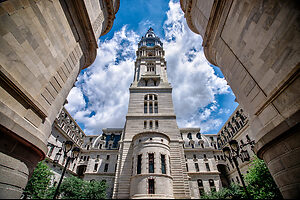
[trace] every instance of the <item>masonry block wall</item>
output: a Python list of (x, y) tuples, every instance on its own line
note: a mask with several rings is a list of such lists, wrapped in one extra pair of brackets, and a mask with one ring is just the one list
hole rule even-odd
[[(295, 147), (289, 138), (297, 139), (299, 134), (299, 117), (300, 98), (299, 83), (299, 49), (300, 45), (299, 22), (299, 6), (294, 0), (286, 1), (255, 1), (245, 0), (241, 1), (235, 0), (228, 1), (222, 0), (209, 1), (181, 0), (180, 2), (189, 26), (196, 33), (202, 35), (204, 51), (207, 58), (212, 64), (220, 67), (228, 83), (231, 87), (238, 101), (250, 116), (250, 127), (256, 142), (256, 151), (259, 157), (264, 159), (269, 168), (277, 167), (282, 170), (270, 171), (285, 198), (295, 198), (300, 196), (299, 189), (299, 183), (300, 163), (296, 162), (291, 163), (285, 158), (293, 156), (299, 157), (299, 141)], [(280, 143), (286, 144), (286, 148), (280, 157), (272, 157)], [(294, 177), (288, 181), (283, 178), (288, 176)], [(283, 163), (281, 167), (274, 163)]]
[[(89, 66), (95, 60), (97, 45), (96, 39), (101, 35), (107, 33), (110, 29), (119, 6), (119, 1), (105, 1), (77, 0), (73, 1), (65, 0), (44, 1), (40, 0), (13, 0), (0, 3), (0, 83), (0, 125), (1, 137), (0, 141), (1, 163), (1, 177), (6, 177), (2, 174), (8, 174), (22, 177), (22, 181), (14, 181), (14, 178), (1, 181), (0, 196), (5, 197), (19, 198), (27, 181), (23, 181), (28, 179), (38, 161), (44, 158), (47, 151), (46, 141), (50, 134), (53, 122), (59, 112), (81, 69)], [(13, 169), (8, 172), (5, 168), (10, 166), (13, 161), (12, 166), (20, 166), (20, 169)]]

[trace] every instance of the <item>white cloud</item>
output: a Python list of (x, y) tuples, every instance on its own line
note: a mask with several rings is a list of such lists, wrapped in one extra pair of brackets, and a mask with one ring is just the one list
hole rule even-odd
[(224, 78), (221, 78), (216, 75), (213, 69), (209, 64), (205, 57), (201, 46), (202, 42), (201, 36), (191, 32), (186, 23), (183, 12), (181, 10), (179, 3), (170, 2), (169, 3), (170, 9), (167, 13), (168, 18), (165, 23), (164, 28), (166, 37), (164, 44), (168, 69), (168, 74), (169, 80), (172, 84), (173, 88), (173, 96), (174, 106), (177, 117), (177, 122), (180, 127), (200, 127), (203, 133), (212, 129), (213, 129), (222, 123), (222, 119), (212, 119), (211, 113), (217, 109), (215, 97), (219, 94), (228, 93), (228, 85)]
[[(229, 88), (224, 79), (217, 76), (205, 57), (201, 46), (202, 40), (200, 36), (191, 32), (188, 27), (185, 20), (179, 4), (170, 1), (169, 5), (170, 9), (167, 13), (167, 19), (164, 24), (165, 39), (162, 39), (166, 56), (169, 82), (171, 82), (173, 89), (173, 99), (178, 125), (181, 127), (200, 127), (203, 133), (221, 125), (222, 120), (217, 118), (212, 118), (212, 113), (216, 112), (219, 108), (215, 99), (216, 95), (227, 93)], [(71, 91), (68, 97), (69, 102), (66, 106), (68, 110), (79, 123), (84, 124), (86, 134), (98, 134), (102, 128), (119, 127), (124, 127), (125, 119), (128, 110), (129, 92), (128, 88), (133, 80), (134, 63), (138, 40), (142, 37), (129, 30), (125, 26), (119, 31), (115, 32), (112, 39), (99, 42), (96, 61), (79, 76), (76, 85)], [(141, 24), (150, 24), (153, 22), (147, 21)], [(84, 96), (89, 100), (85, 101)]]

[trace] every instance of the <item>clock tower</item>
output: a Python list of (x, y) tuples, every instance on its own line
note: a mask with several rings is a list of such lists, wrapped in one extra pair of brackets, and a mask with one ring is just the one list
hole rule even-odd
[(113, 198), (190, 198), (189, 184), (185, 162), (183, 145), (183, 141), (180, 135), (180, 131), (177, 125), (172, 100), (172, 88), (167, 78), (167, 68), (164, 56), (163, 44), (155, 34), (151, 27), (140, 40), (136, 54), (136, 58), (134, 74), (134, 79), (129, 89), (130, 95), (128, 110), (126, 117), (126, 121), (120, 144), (119, 154), (116, 171), (116, 177), (114, 185)]

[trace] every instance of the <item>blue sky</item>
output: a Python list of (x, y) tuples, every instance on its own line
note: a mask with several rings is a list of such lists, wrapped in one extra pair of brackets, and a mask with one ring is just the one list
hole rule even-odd
[(97, 56), (95, 62), (89, 67), (81, 72), (76, 83), (74, 88), (70, 91), (66, 107), (87, 135), (101, 134), (102, 128), (109, 128), (124, 127), (126, 114), (128, 109), (129, 93), (128, 89), (133, 79), (133, 75), (135, 56), (135, 52), (137, 49), (137, 43), (150, 27), (154, 28), (155, 33), (159, 36), (164, 44), (165, 56), (167, 63), (168, 78), (173, 88), (173, 100), (179, 128), (188, 127), (200, 127), (202, 133), (217, 133), (238, 105), (235, 101), (235, 97), (223, 76), (220, 69), (208, 63), (203, 53), (201, 36), (191, 32), (187, 25), (178, 1), (156, 0), (149, 1), (141, 0), (124, 0), (120, 2), (120, 8), (116, 16), (113, 27), (110, 32), (98, 40), (99, 47), (97, 51)]

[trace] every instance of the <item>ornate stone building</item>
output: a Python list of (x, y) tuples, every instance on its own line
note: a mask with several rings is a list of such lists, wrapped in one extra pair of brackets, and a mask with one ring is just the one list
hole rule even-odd
[[(167, 68), (164, 56), (163, 44), (150, 28), (138, 44), (137, 57), (135, 64), (135, 70), (134, 79), (129, 89), (130, 95), (128, 110), (126, 121), (122, 136), (120, 142), (120, 147), (113, 193), (113, 198), (190, 198), (192, 194), (195, 198), (199, 193), (197, 187), (197, 192), (191, 191), (190, 186), (195, 187), (190, 178), (195, 182), (200, 175), (202, 170), (202, 163), (198, 163), (198, 169), (191, 166), (192, 172), (187, 172), (187, 166), (191, 165), (190, 158), (194, 151), (189, 152), (185, 157), (185, 147), (189, 145), (185, 143), (183, 135), (177, 125), (172, 100), (172, 88), (167, 78)], [(217, 169), (211, 165), (212, 173), (207, 173), (202, 185), (206, 185), (206, 179), (210, 176), (214, 186), (219, 189), (220, 186)], [(201, 145), (193, 144), (201, 141), (191, 139), (190, 145), (201, 147)], [(209, 153), (207, 158), (212, 158), (213, 153)], [(202, 154), (195, 156), (201, 160)]]
[(284, 198), (296, 198), (300, 196), (300, 162), (296, 158), (300, 157), (299, 110), (300, 106), (299, 75), (299, 54), (300, 42), (299, 5), (296, 0), (281, 0), (267, 1), (259, 0), (255, 1), (249, 0), (180, 0), (181, 6), (190, 29), (203, 37), (204, 52), (209, 62), (220, 68), (236, 97), (238, 102), (249, 115), (249, 127), (256, 143), (255, 148), (256, 154), (265, 161)]
[[(249, 161), (245, 160), (242, 160), (242, 158), (237, 159), (240, 170), (242, 174), (248, 173), (248, 169), (253, 158), (254, 154), (253, 150), (250, 145), (245, 145), (254, 139), (250, 128), (249, 127), (249, 117), (239, 105), (225, 123), (218, 133), (218, 140), (217, 138), (219, 148), (222, 149), (226, 146), (229, 146), (229, 140), (236, 140), (240, 147), (240, 151), (243, 150), (243, 153), (247, 153), (250, 159)], [(226, 164), (222, 163), (222, 164), (218, 166), (219, 170), (224, 177), (227, 184), (234, 183), (242, 185), (241, 181), (236, 168), (232, 160), (226, 159)]]
[(52, 125), (77, 77), (81, 69), (88, 67), (95, 60), (97, 45), (97, 39), (110, 30), (119, 7), (119, 0), (53, 0), (49, 1), (39, 0), (5, 0), (0, 3), (0, 131), (0, 198), (19, 198), (37, 162), (45, 158), (47, 151), (47, 140), (51, 133)]
[[(56, 173), (58, 167), (62, 166), (64, 160), (59, 151), (63, 141), (71, 140), (82, 149), (79, 158), (68, 166), (68, 173), (76, 175), (86, 180), (106, 181), (108, 187), (107, 191), (108, 197), (119, 198), (199, 198), (201, 194), (215, 190), (219, 190), (223, 184), (217, 165), (221, 164), (225, 165), (225, 160), (217, 144), (217, 134), (211, 135), (200, 134), (200, 128), (178, 128), (172, 102), (172, 89), (167, 80), (166, 65), (164, 57), (163, 45), (151, 28), (140, 41), (135, 68), (135, 77), (130, 89), (130, 97), (126, 124), (124, 128), (111, 128), (103, 129), (103, 135), (85, 135), (76, 123), (64, 108), (55, 121), (52, 133), (48, 141), (49, 154), (47, 159), (49, 167)], [(53, 146), (58, 148), (53, 151)], [(56, 176), (54, 181), (59, 181)]]

